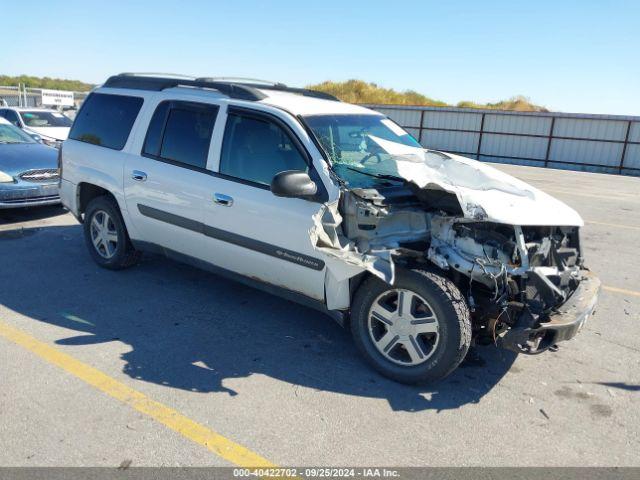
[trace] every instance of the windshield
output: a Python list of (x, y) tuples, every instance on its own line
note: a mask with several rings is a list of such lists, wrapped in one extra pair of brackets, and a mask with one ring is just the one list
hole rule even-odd
[(28, 127), (40, 128), (43, 127), (71, 127), (72, 121), (67, 117), (59, 112), (39, 111), (22, 111), (20, 114), (23, 120), (24, 124)]
[(37, 143), (34, 139), (15, 126), (7, 124), (0, 124), (0, 144), (32, 143)]
[[(382, 183), (394, 182), (396, 168), (390, 169), (390, 161), (399, 155), (406, 154), (414, 155), (423, 148), (413, 137), (392, 121), (382, 115), (366, 114), (339, 114), (335, 115), (318, 115), (303, 117), (328, 155), (334, 170), (340, 177), (354, 187), (372, 187)], [(395, 181), (403, 181), (399, 177)]]

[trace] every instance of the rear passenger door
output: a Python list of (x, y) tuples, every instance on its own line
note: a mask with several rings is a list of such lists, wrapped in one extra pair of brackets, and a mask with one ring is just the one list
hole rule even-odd
[[(228, 270), (323, 301), (324, 291), (325, 264), (313, 247), (309, 232), (314, 226), (313, 217), (323, 204), (300, 199), (276, 197), (270, 190), (270, 183), (277, 173), (287, 170), (311, 171), (311, 159), (298, 138), (282, 119), (267, 113), (245, 108), (228, 107), (217, 175), (210, 179), (210, 201), (206, 202), (204, 213), (206, 254), (209, 261)], [(324, 192), (324, 186), (318, 178), (318, 189)]]
[(209, 172), (206, 168), (212, 135), (219, 107), (213, 104), (173, 100), (164, 100), (156, 106), (147, 130), (140, 155), (129, 155), (124, 172), (124, 181), (127, 210), (136, 227), (140, 240), (175, 252), (193, 257), (203, 256), (204, 242), (202, 232), (203, 202), (210, 197)]

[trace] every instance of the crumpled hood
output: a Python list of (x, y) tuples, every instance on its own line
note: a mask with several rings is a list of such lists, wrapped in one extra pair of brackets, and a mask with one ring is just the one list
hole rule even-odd
[(62, 141), (66, 140), (69, 134), (70, 127), (25, 127), (25, 130), (46, 137), (51, 138)]
[(433, 151), (402, 145), (376, 137), (368, 136), (388, 153), (394, 155), (393, 159), (381, 162), (378, 171), (401, 177), (424, 189), (441, 190), (456, 194), (465, 218), (521, 226), (583, 226), (584, 222), (578, 213), (570, 207), (542, 191), (497, 169), (478, 161), (452, 154)]

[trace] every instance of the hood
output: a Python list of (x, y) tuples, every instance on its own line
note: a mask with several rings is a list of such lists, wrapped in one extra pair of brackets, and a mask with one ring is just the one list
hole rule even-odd
[(41, 136), (63, 141), (67, 139), (68, 135), (69, 135), (70, 127), (25, 127), (24, 130), (28, 132), (35, 133)]
[(27, 170), (36, 169), (50, 169), (57, 168), (57, 149), (37, 143), (25, 143), (23, 144), (0, 144), (0, 170), (12, 176), (19, 174)]
[(583, 226), (584, 222), (578, 213), (570, 207), (542, 191), (497, 169), (475, 160), (456, 155), (407, 146), (375, 137), (369, 136), (385, 151), (393, 156), (391, 160), (387, 160), (378, 164), (376, 171), (403, 178), (426, 190), (443, 190), (456, 195), (465, 218), (521, 226)]

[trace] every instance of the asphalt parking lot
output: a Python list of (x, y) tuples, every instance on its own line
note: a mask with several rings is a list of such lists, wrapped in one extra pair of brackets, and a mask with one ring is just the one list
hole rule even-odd
[(346, 331), (320, 313), (160, 257), (146, 256), (140, 265), (123, 273), (101, 270), (90, 259), (77, 221), (59, 207), (0, 213), (0, 466), (191, 466), (248, 464), (259, 459), (283, 466), (452, 466), (640, 466), (640, 260), (640, 178), (624, 177), (510, 166), (499, 167), (576, 207), (586, 221), (582, 239), (588, 264), (601, 278), (605, 286), (597, 313), (577, 338), (561, 345), (558, 352), (529, 357), (482, 347), (449, 378), (432, 386), (408, 387), (380, 378), (360, 360)]

